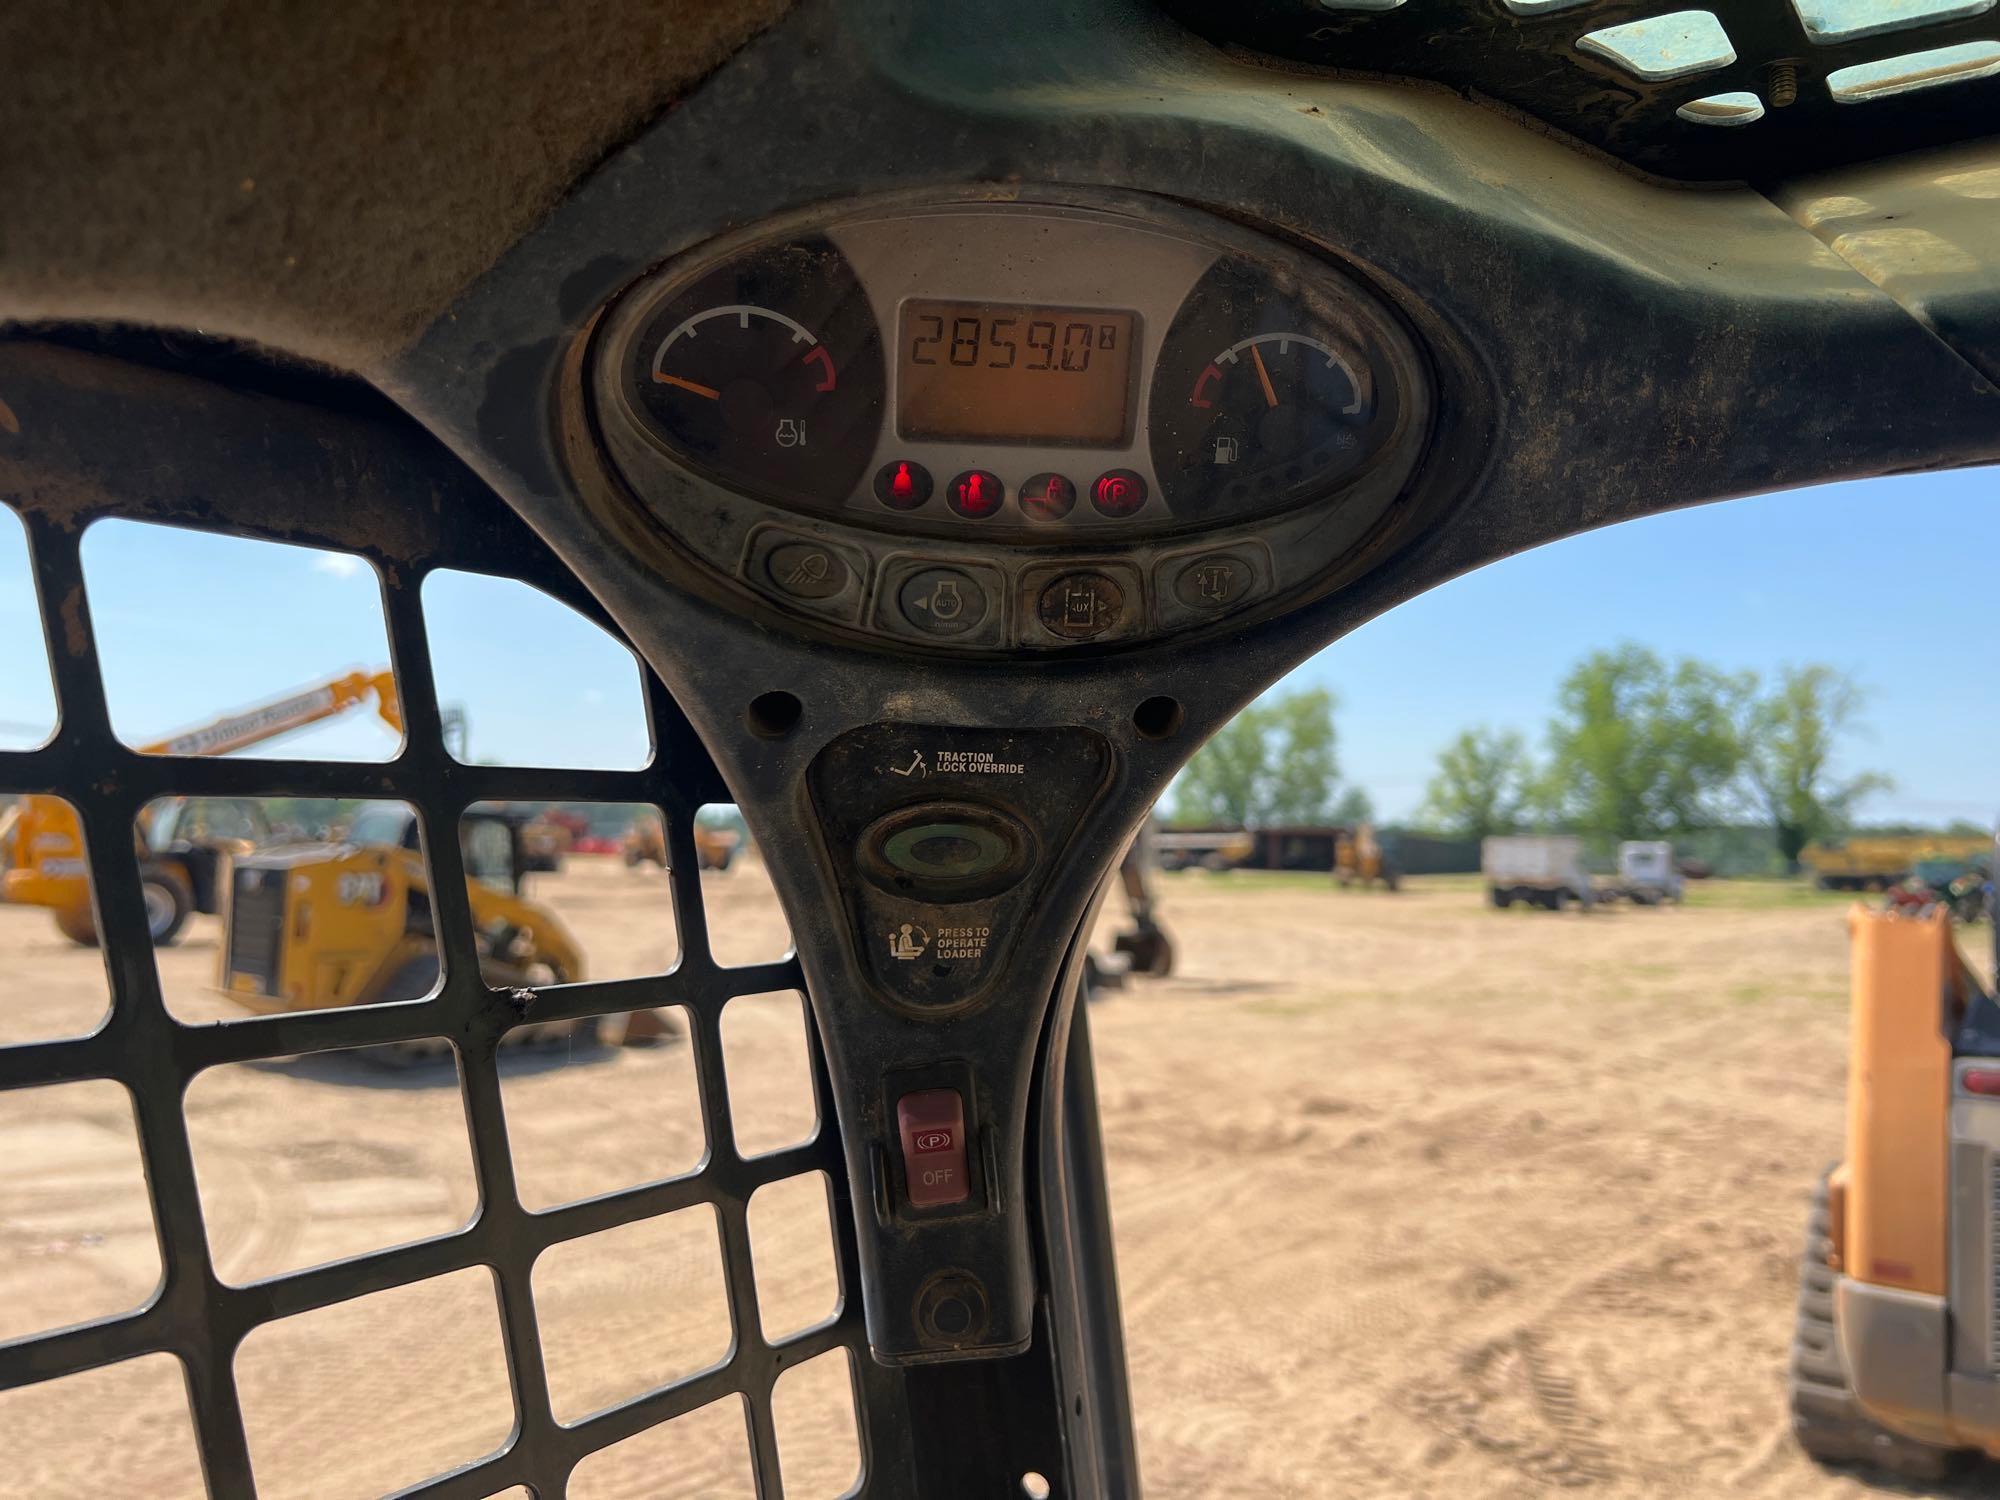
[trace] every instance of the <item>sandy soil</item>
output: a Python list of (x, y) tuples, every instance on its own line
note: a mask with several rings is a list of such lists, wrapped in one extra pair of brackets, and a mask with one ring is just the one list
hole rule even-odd
[[(1143, 1475), (1161, 1496), (1746, 1496), (1804, 1500), (1884, 1493), (1804, 1462), (1786, 1435), (1781, 1380), (1805, 1191), (1837, 1149), (1842, 1115), (1845, 967), (1841, 904), (1717, 887), (1682, 909), (1579, 916), (1487, 911), (1466, 882), (1421, 883), (1394, 898), (1281, 878), (1188, 876), (1168, 881), (1166, 914), (1183, 958), (1176, 978), (1132, 986), (1093, 1007)], [(219, 1272), (239, 1282), (452, 1229), (475, 1209), (476, 1193), (450, 1066), (396, 1074), (341, 1055), (220, 1070), (195, 1081), (187, 1105)], [(491, 1450), (511, 1424), (490, 1283), (477, 1271), (258, 1330), (237, 1365), (262, 1493), (268, 1496), (368, 1496)], [(0, 1338), (118, 1311), (144, 1301), (159, 1272), (126, 1100), (108, 1084), (0, 1096)], [(708, 1363), (727, 1345), (712, 1221), (699, 1209), (546, 1256), (535, 1289), (558, 1414), (571, 1419)], [(524, 1197), (540, 1207), (686, 1170), (702, 1151), (685, 1047), (523, 1056), (506, 1069), (505, 1105)], [(200, 1495), (177, 1368), (159, 1357), (0, 1397), (0, 1441), (34, 1496)], [(749, 1494), (740, 1416), (725, 1403), (597, 1457), (578, 1471), (572, 1494), (615, 1498)], [(99, 959), (63, 944), (40, 912), (0, 908), (0, 1038), (10, 1043), (86, 1027), (104, 1003)], [(598, 974), (657, 971), (674, 951), (658, 878), (583, 859), (538, 888), (576, 930)], [(726, 1042), (753, 1147), (778, 1146), (811, 1128), (796, 1004), (778, 996), (732, 1007)], [(823, 1183), (810, 1178), (771, 1188), (752, 1208), (766, 1324), (796, 1329), (832, 1306)], [(788, 1375), (778, 1410), (791, 1494), (835, 1494), (854, 1468), (837, 1362)], [(744, 959), (782, 947), (782, 925), (754, 863), (703, 880), (705, 901)], [(186, 1015), (213, 1007), (214, 924), (202, 921), (161, 962), (171, 1002)], [(1988, 1468), (1939, 1494), (1993, 1494), (2000, 1476)]]

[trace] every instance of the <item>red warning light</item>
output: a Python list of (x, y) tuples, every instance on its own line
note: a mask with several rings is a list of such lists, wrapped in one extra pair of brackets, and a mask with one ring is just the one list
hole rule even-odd
[(986, 471), (973, 470), (961, 474), (952, 481), (948, 491), (948, 503), (956, 513), (969, 518), (981, 518), (992, 514), (1000, 508), (1004, 494), (1004, 487), (996, 475)]
[(1098, 477), (1093, 484), (1091, 492), (1092, 504), (1099, 513), (1109, 517), (1124, 517), (1143, 507), (1147, 497), (1147, 489), (1143, 478), (1131, 470), (1111, 470)]
[(932, 493), (933, 483), (931, 475), (921, 464), (900, 460), (885, 464), (877, 473), (874, 482), (875, 493), (882, 503), (896, 510), (911, 510), (923, 505)]

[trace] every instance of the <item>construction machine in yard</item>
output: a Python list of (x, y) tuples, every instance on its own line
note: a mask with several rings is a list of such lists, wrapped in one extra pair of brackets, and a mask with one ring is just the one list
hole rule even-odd
[(1333, 874), (1336, 883), (1342, 890), (1357, 884), (1364, 888), (1379, 881), (1385, 891), (1394, 892), (1400, 888), (1401, 873), (1394, 857), (1370, 823), (1360, 823), (1339, 831), (1336, 837)]
[[(191, 912), (218, 913), (226, 859), (244, 854), (269, 833), (249, 804), (238, 798), (242, 826), (232, 832), (215, 829), (205, 807), (176, 796), (149, 803), (134, 824), (148, 930), (156, 946), (174, 942)], [(74, 808), (61, 798), (29, 793), (0, 814), (0, 897), (8, 902), (48, 907), (62, 933), (80, 945), (95, 945), (97, 936), (81, 826)], [(220, 756), (251, 747), (373, 702), (378, 715), (400, 738), (403, 726), (392, 673), (385, 668), (351, 673), (137, 748), (141, 754), (163, 756)]]
[(1882, 891), (1910, 876), (1920, 864), (1944, 860), (1968, 862), (1985, 858), (1991, 853), (1991, 841), (1982, 835), (1919, 835), (1854, 837), (1838, 842), (1808, 844), (1800, 853), (1800, 864), (1821, 890)]
[[(417, 815), (402, 803), (373, 803), (360, 809), (337, 841), (258, 850), (234, 861), (217, 983), (234, 1001), (259, 1014), (423, 999), (438, 985), (442, 969)], [(526, 818), (497, 808), (473, 808), (459, 824), (480, 975), (490, 987), (508, 989), (579, 982), (587, 978), (583, 950), (556, 915), (522, 893)], [(599, 1023), (592, 1019), (520, 1026), (507, 1034), (509, 1043), (597, 1038)], [(654, 1039), (666, 1030), (652, 1011), (629, 1017), (621, 1038), (627, 1042)]]
[[(647, 813), (634, 820), (623, 836), (621, 853), (628, 869), (649, 863), (665, 870), (668, 860), (664, 826), (657, 814)], [(743, 841), (737, 830), (698, 824), (693, 828), (698, 867), (703, 870), (727, 871)]]

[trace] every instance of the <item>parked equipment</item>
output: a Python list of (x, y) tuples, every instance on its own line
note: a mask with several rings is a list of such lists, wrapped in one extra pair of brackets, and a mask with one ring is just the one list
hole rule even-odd
[[(50, 908), (61, 931), (74, 942), (88, 946), (98, 941), (81, 828), (74, 808), (59, 798), (30, 794), (19, 799), (0, 816), (0, 899)], [(219, 910), (222, 860), (245, 852), (259, 835), (222, 837), (197, 834), (198, 818), (187, 817), (186, 799), (169, 799), (151, 805), (141, 816), (134, 833), (149, 931), (156, 946), (174, 942), (191, 911), (213, 914)], [(404, 726), (390, 670), (352, 672), (311, 688), (138, 748), (143, 755), (220, 757), (341, 714), (373, 699), (378, 716), (400, 737)]]
[(1983, 863), (1948, 859), (1920, 860), (1908, 877), (1889, 888), (1883, 904), (1886, 909), (1919, 914), (1935, 908), (1946, 910), (1956, 923), (1973, 925), (1989, 917), (1992, 900), (1992, 882)]
[(1684, 880), (1676, 864), (1673, 844), (1657, 840), (1629, 841), (1619, 843), (1617, 854), (1618, 870), (1615, 884), (1598, 892), (1600, 896), (1612, 896), (1640, 905), (1658, 905), (1666, 902), (1679, 903), (1684, 897)]
[[(625, 864), (630, 868), (649, 862), (663, 869), (667, 867), (667, 853), (664, 828), (657, 814), (647, 813), (634, 820), (625, 833), (622, 848)], [(741, 834), (734, 829), (710, 827), (698, 823), (694, 830), (698, 867), (704, 870), (727, 871), (741, 843)]]
[(1157, 864), (1162, 870), (1175, 871), (1197, 867), (1216, 872), (1238, 867), (1251, 857), (1256, 849), (1256, 840), (1249, 831), (1239, 828), (1221, 829), (1179, 829), (1159, 832), (1154, 837)]
[[(259, 1014), (421, 999), (433, 990), (441, 973), (429, 884), (415, 814), (402, 803), (376, 803), (357, 812), (342, 840), (258, 851), (235, 861), (218, 983), (237, 1002)], [(498, 810), (474, 809), (461, 822), (460, 836), (481, 975), (493, 987), (572, 983), (586, 978), (583, 951), (553, 913), (522, 896), (524, 818)], [(518, 1027), (508, 1041), (538, 1041), (597, 1035), (596, 1020)], [(644, 1018), (625, 1032), (628, 1041), (660, 1035), (663, 1027)]]
[(1490, 836), (1481, 842), (1482, 871), (1491, 905), (1504, 909), (1518, 902), (1560, 911), (1574, 903), (1588, 910), (1597, 901), (1597, 891), (1583, 864), (1583, 840), (1569, 835)]
[(1377, 835), (1372, 823), (1360, 823), (1349, 829), (1342, 829), (1337, 833), (1334, 861), (1334, 879), (1343, 890), (1358, 883), (1364, 887), (1379, 881), (1385, 890), (1395, 892), (1400, 886), (1400, 872), (1396, 862)]
[(1881, 891), (1908, 877), (1920, 861), (1946, 859), (1970, 862), (1991, 856), (1991, 840), (1984, 836), (1950, 837), (1927, 835), (1852, 838), (1835, 844), (1810, 843), (1800, 854), (1800, 863), (1822, 890)]
[(521, 826), (522, 868), (526, 872), (554, 873), (559, 871), (566, 856), (574, 850), (578, 837), (588, 832), (588, 822), (574, 814), (551, 808), (540, 811)]
[(1790, 1375), (1792, 1422), (1801, 1446), (1823, 1461), (1868, 1463), (1914, 1479), (1940, 1477), (1954, 1450), (1979, 1449), (2000, 1457), (2000, 1315), (1995, 1275), (2000, 1259), (1992, 1228), (2000, 1193), (2000, 1007), (1960, 959), (1950, 915), (1937, 906), (1920, 914), (1857, 908), (1850, 915), (1852, 978), (1847, 1128), (1844, 1158), (1821, 1183), (1814, 1198), (1804, 1253)]

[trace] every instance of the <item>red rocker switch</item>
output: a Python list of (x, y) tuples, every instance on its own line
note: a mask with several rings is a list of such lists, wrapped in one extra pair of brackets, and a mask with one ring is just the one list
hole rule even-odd
[(912, 1208), (929, 1208), (964, 1202), (969, 1195), (963, 1104), (958, 1091), (949, 1088), (926, 1090), (905, 1095), (898, 1101), (897, 1115), (908, 1196)]

